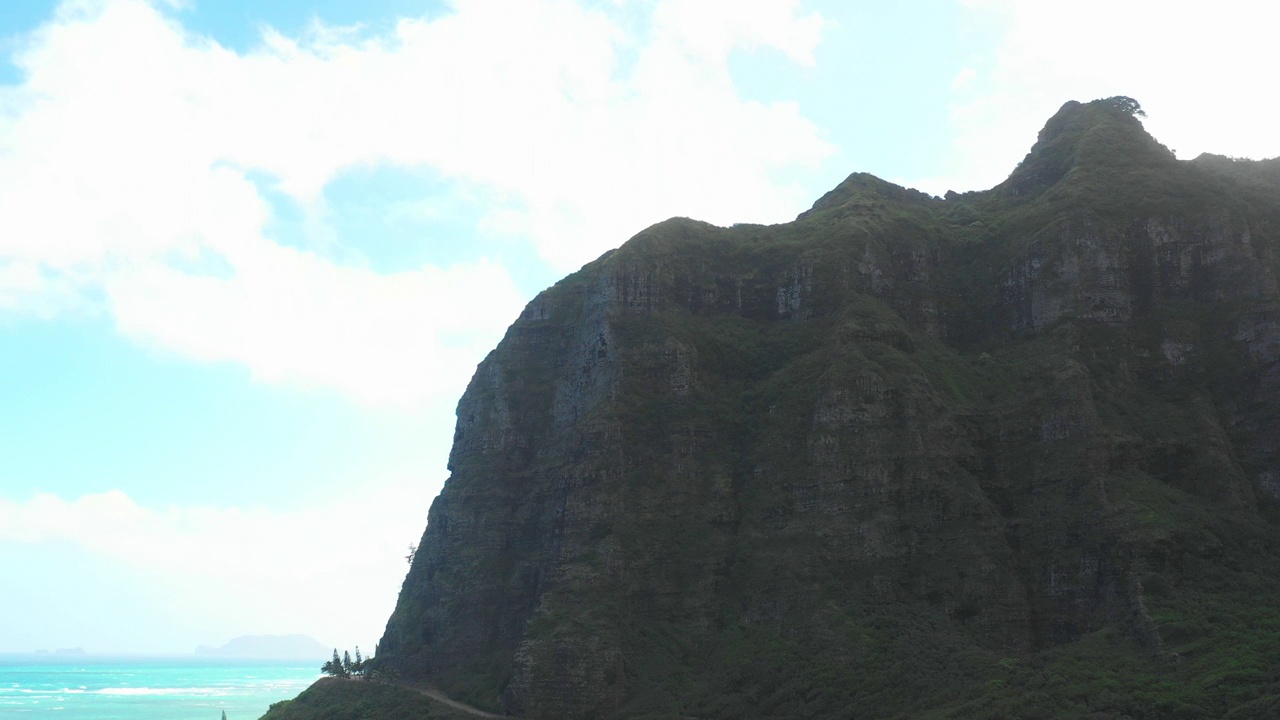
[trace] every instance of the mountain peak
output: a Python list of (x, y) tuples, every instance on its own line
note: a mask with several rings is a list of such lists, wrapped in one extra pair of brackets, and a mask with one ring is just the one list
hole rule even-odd
[(887, 200), (896, 202), (915, 203), (923, 203), (932, 200), (931, 196), (921, 191), (900, 186), (864, 172), (854, 172), (837, 186), (817, 200), (810, 209), (800, 214), (797, 219), (801, 219), (815, 213), (856, 202), (872, 204)]
[(1034, 196), (1066, 179), (1073, 170), (1091, 171), (1121, 167), (1140, 168), (1163, 165), (1175, 159), (1173, 153), (1147, 133), (1140, 120), (1145, 114), (1136, 100), (1125, 96), (1115, 96), (1084, 103), (1069, 100), (1046, 122), (1031, 150), (1006, 181), (996, 188), (1014, 196)]
[[(1068, 103), (1049, 120), (1027, 159), (994, 191), (937, 200), (864, 174), (851, 175), (797, 223), (720, 227), (674, 218), (642, 232), (613, 254), (538, 295), (480, 366), (459, 403), (449, 470), (376, 653), (379, 668), (493, 713), (540, 719), (575, 717), (844, 717), (857, 707), (870, 717), (1263, 717), (1280, 705), (1274, 663), (1280, 595), (1280, 231), (1280, 165), (1220, 158), (1181, 163), (1146, 133), (1130, 98)], [(366, 718), (401, 718), (413, 690), (366, 683), (324, 683), (267, 718), (316, 720), (359, 703)]]

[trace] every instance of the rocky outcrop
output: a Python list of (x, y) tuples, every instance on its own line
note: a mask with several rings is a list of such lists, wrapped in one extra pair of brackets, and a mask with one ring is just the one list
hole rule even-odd
[(1271, 169), (1180, 163), (1147, 135), (1123, 103), (1065, 105), (1010, 180), (989, 192), (934, 198), (863, 175), (852, 176), (791, 224), (724, 229), (680, 218), (657, 224), (538, 296), (479, 367), (460, 404), (450, 470), (378, 651), (380, 661), (475, 705), (533, 718), (696, 715), (717, 717), (823, 715), (876, 699), (879, 714), (911, 713), (990, 689), (1015, 658), (1055, 657), (1052, 650), (1107, 631), (1135, 662), (1169, 663), (1189, 637), (1161, 635), (1189, 597), (1211, 604), (1231, 581), (1205, 575), (1205, 563), (1220, 563), (1271, 588), (1279, 490), (1280, 308), (1276, 282), (1280, 194), (1242, 196), (1241, 183), (1270, 183)]

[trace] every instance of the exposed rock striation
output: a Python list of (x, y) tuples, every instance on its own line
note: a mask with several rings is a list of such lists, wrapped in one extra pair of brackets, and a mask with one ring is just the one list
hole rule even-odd
[[(657, 224), (536, 297), (480, 367), (460, 403), (450, 470), (379, 648), (379, 661), (476, 705), (533, 718), (634, 716), (781, 717), (914, 715), (947, 707), (964, 716), (1082, 708), (1121, 715), (1155, 703), (1140, 687), (1172, 682), (1166, 712), (1221, 714), (1278, 693), (1275, 667), (1205, 679), (1230, 658), (1273, 657), (1280, 640), (1264, 632), (1242, 640), (1247, 627), (1280, 627), (1277, 509), (1280, 504), (1280, 311), (1276, 254), (1280, 244), (1280, 165), (1207, 156), (1184, 163), (1146, 134), (1131, 111), (1111, 100), (1064, 105), (1008, 180), (990, 191), (937, 198), (854, 174), (791, 224), (721, 228), (681, 218)], [(1105, 701), (1081, 700), (1101, 672), (1116, 676)]]

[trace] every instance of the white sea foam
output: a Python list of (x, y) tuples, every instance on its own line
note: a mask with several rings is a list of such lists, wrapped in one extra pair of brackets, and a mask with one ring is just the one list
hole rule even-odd
[(158, 688), (142, 687), (114, 687), (95, 690), (94, 694), (124, 696), (155, 696), (174, 695), (197, 696), (220, 696), (228, 694), (224, 688), (214, 687), (178, 687), (168, 688), (162, 687)]
[(0, 718), (59, 718), (63, 720), (98, 720), (108, 717), (136, 720), (171, 720), (175, 718), (217, 718), (224, 709), (230, 717), (259, 717), (271, 703), (293, 697), (320, 676), (309, 665), (250, 663), (238, 666), (225, 663), (208, 664), (178, 658), (171, 662), (152, 659), (109, 658), (86, 664), (31, 663), (25, 659), (0, 658)]

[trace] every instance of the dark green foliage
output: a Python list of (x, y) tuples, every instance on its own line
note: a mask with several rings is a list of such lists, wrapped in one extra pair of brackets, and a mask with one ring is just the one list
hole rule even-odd
[(272, 704), (261, 720), (470, 720), (471, 716), (443, 705), (411, 689), (384, 684), (347, 681), (339, 679), (322, 679), (292, 700)]
[[(337, 650), (334, 649), (332, 658), (324, 663), (321, 668), (321, 672), (328, 676), (341, 678), (364, 677), (368, 679), (373, 679), (375, 672), (379, 667), (374, 658), (363, 659), (357, 645), (355, 652), (355, 657), (353, 661), (350, 651), (344, 651), (340, 657)], [(380, 677), (385, 677), (387, 673), (383, 672)]]
[(1280, 702), (1280, 381), (1277, 277), (1280, 272), (1280, 164), (1203, 157), (1186, 164), (1144, 132), (1136, 100), (1117, 97), (1064, 105), (1008, 180), (992, 190), (937, 199), (861, 174), (850, 176), (792, 224), (720, 228), (682, 218), (659, 223), (539, 296), (477, 372), (460, 406), (451, 470), (380, 647), (378, 666), (435, 683), (459, 700), (532, 717), (901, 718), (1061, 718), (1267, 717)]
[(1142, 110), (1140, 104), (1132, 98), (1124, 96), (1116, 96), (1099, 101), (1106, 106), (1124, 114), (1133, 115), (1140, 117), (1145, 117), (1146, 113)]
[(350, 674), (348, 657), (348, 663), (344, 665), (343, 661), (339, 655), (335, 647), (332, 658), (324, 663), (321, 668), (321, 672), (332, 677), (348, 677)]

